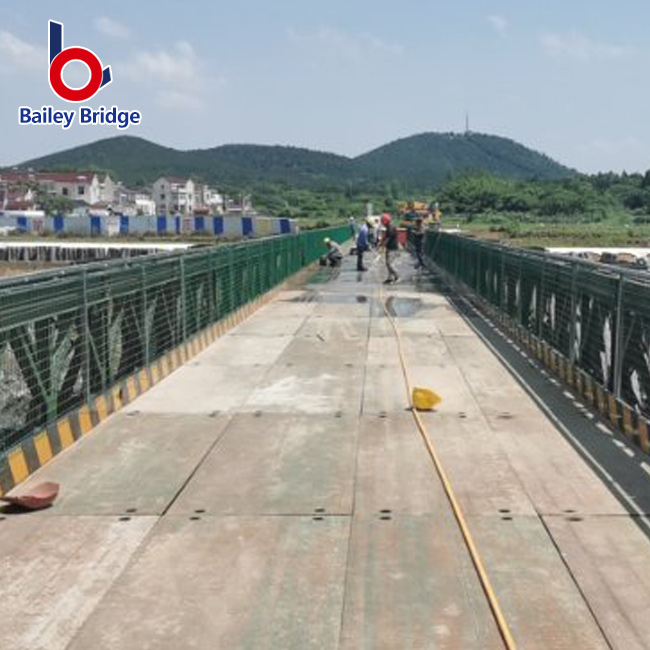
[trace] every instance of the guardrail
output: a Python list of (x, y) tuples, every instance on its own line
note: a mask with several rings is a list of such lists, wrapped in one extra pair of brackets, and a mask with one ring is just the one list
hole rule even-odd
[[(433, 262), (469, 288), (508, 321), (510, 325), (527, 332), (533, 342), (546, 345), (557, 354), (552, 365), (564, 365), (588, 383), (593, 382), (593, 401), (616, 420), (628, 433), (637, 427), (633, 420), (650, 417), (650, 274), (542, 252), (518, 249), (457, 235), (428, 232), (424, 251)], [(600, 404), (601, 399), (608, 401), (610, 397), (616, 401), (610, 406)]]
[(248, 304), (312, 262), (326, 251), (322, 240), (326, 235), (340, 242), (349, 238), (349, 228), (344, 226), (235, 244), (193, 249), (189, 251), (157, 254), (131, 260), (100, 263), (0, 281), (0, 455), (35, 432), (54, 425), (60, 418), (151, 363), (207, 327)]

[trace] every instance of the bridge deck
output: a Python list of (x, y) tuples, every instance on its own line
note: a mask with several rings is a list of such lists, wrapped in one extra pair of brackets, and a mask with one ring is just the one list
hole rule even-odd
[[(61, 497), (52, 509), (27, 515), (7, 515), (0, 523), (0, 593), (4, 594), (0, 647), (26, 650), (181, 649), (346, 649), (503, 648), (503, 644), (438, 479), (408, 410), (394, 337), (377, 299), (381, 263), (360, 279), (348, 259), (339, 275), (325, 282), (322, 273), (303, 289), (288, 291), (37, 473), (29, 482), (55, 480), (62, 484)], [(405, 281), (387, 290), (389, 308), (395, 314), (416, 383), (435, 388), (444, 397), (440, 411), (423, 415), (454, 487), (518, 646), (528, 649), (650, 648), (650, 545), (640, 513), (650, 512), (650, 484), (641, 455), (580, 413), (558, 388), (527, 364), (555, 412), (575, 425), (571, 433), (595, 442), (592, 451), (572, 445), (474, 332), (486, 325), (472, 313), (463, 318), (436, 284), (414, 274), (404, 254), (401, 261)], [(629, 494), (602, 481), (602, 471), (627, 478)], [(603, 469), (595, 471), (584, 459), (589, 452)]]

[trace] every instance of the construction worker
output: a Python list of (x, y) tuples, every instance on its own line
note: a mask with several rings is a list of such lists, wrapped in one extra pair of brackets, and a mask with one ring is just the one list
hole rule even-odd
[(367, 221), (368, 229), (368, 243), (369, 249), (376, 249), (378, 245), (378, 234), (375, 223), (372, 217), (368, 217)]
[(369, 248), (369, 229), (372, 222), (368, 217), (360, 226), (356, 241), (357, 265), (357, 271), (361, 272), (369, 270), (363, 265), (363, 255)]
[(424, 263), (423, 254), (425, 231), (424, 221), (422, 217), (418, 217), (415, 222), (412, 232), (414, 250), (416, 257), (416, 262), (415, 269), (421, 269), (425, 267)]
[(328, 264), (332, 267), (338, 267), (341, 265), (343, 258), (343, 252), (339, 244), (327, 237), (323, 240), (327, 247), (328, 251), (325, 257)]
[(399, 281), (399, 277), (395, 269), (394, 264), (398, 255), (399, 248), (397, 228), (392, 224), (392, 220), (389, 214), (385, 213), (382, 217), (381, 221), (384, 228), (383, 246), (385, 250), (386, 267), (388, 272), (388, 276), (384, 283), (385, 284), (395, 283)]
[(349, 216), (349, 221), (350, 235), (352, 239), (354, 239), (356, 234), (356, 225), (355, 220), (353, 216)]

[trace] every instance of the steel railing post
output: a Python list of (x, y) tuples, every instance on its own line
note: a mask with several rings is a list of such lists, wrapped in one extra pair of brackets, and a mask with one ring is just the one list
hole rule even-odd
[(181, 254), (180, 259), (180, 271), (181, 293), (181, 319), (182, 337), (182, 341), (187, 340), (187, 305), (186, 288), (185, 265), (185, 255)]
[(617, 398), (621, 398), (622, 394), (622, 380), (624, 347), (623, 315), (624, 300), (625, 278), (623, 274), (619, 274), (617, 293), (616, 315), (615, 334), (615, 344), (613, 364), (614, 373), (613, 392)]
[(520, 252), (518, 255), (519, 259), (518, 289), (517, 302), (517, 320), (518, 324), (523, 326), (523, 296), (524, 292), (523, 281), (523, 256)]
[(146, 268), (145, 264), (141, 264), (141, 275), (142, 307), (143, 321), (144, 343), (144, 366), (148, 366), (150, 362), (150, 330), (148, 318), (147, 286), (146, 277)]
[(501, 266), (500, 289), (499, 287), (500, 294), (499, 298), (500, 308), (502, 312), (507, 312), (507, 305), (505, 304), (506, 298), (506, 291), (507, 283), (505, 273), (505, 249), (501, 249)]
[(570, 317), (569, 324), (570, 328), (569, 337), (569, 360), (571, 364), (574, 364), (576, 360), (576, 352), (575, 348), (576, 344), (577, 322), (577, 282), (578, 266), (574, 261), (572, 264), (570, 294)]
[(542, 269), (540, 281), (538, 286), (537, 307), (536, 305), (537, 313), (537, 334), (539, 339), (541, 340), (543, 336), (543, 320), (545, 288), (546, 263), (547, 259), (544, 255), (542, 263)]
[(83, 365), (84, 381), (86, 401), (90, 401), (91, 391), (90, 335), (88, 294), (87, 277), (87, 272), (85, 269), (82, 274), (82, 319), (84, 350), (84, 361)]

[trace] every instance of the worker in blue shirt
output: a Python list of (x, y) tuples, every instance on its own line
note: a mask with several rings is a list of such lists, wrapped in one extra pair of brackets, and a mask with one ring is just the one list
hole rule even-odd
[(367, 219), (360, 227), (357, 236), (356, 242), (357, 264), (357, 271), (362, 272), (367, 270), (363, 263), (363, 256), (369, 247), (369, 225)]

